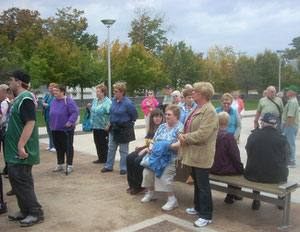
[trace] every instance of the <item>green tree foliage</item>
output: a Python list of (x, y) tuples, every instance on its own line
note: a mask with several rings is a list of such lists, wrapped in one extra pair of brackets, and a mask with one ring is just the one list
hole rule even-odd
[(164, 24), (165, 18), (162, 16), (154, 16), (150, 9), (146, 8), (142, 9), (137, 9), (135, 13), (137, 18), (131, 22), (131, 31), (127, 34), (130, 38), (132, 46), (137, 43), (142, 43), (147, 51), (151, 51), (156, 55), (160, 54), (163, 46), (166, 45), (168, 40), (166, 36), (167, 32), (170, 31), (170, 27)]
[(204, 71), (202, 67), (202, 57), (192, 51), (191, 47), (187, 47), (183, 41), (178, 42), (180, 43), (176, 43), (165, 46), (160, 57), (162, 61), (163, 65), (163, 70), (167, 77), (171, 82), (175, 89), (184, 87), (185, 84), (189, 84), (194, 83), (198, 81), (203, 80), (204, 76)]
[(222, 48), (218, 46), (209, 49), (208, 52), (208, 58), (209, 62), (208, 63), (211, 68), (209, 72), (210, 73), (209, 78), (212, 82), (214, 86), (216, 92), (222, 93), (229, 92), (233, 91), (236, 87), (236, 83), (233, 77), (233, 70), (236, 58), (234, 52), (233, 47), (229, 46)]
[(265, 50), (265, 52), (263, 53), (258, 54), (256, 58), (256, 71), (258, 80), (257, 82), (258, 84), (257, 89), (261, 92), (269, 86), (277, 86), (278, 88), (278, 78), (279, 62), (277, 54), (269, 50)]
[(248, 92), (249, 90), (258, 88), (257, 87), (257, 78), (255, 66), (255, 59), (252, 57), (248, 57), (244, 55), (239, 58), (234, 66), (234, 77), (236, 81), (237, 85), (237, 87), (245, 92), (247, 98)]
[(56, 12), (56, 17), (50, 17), (48, 20), (48, 27), (50, 34), (65, 41), (74, 42), (78, 46), (85, 45), (90, 51), (97, 49), (97, 36), (93, 34), (94, 35), (89, 35), (86, 31), (88, 26), (87, 19), (83, 17), (84, 11), (75, 9), (72, 9), (72, 7), (66, 7), (68, 8), (58, 9), (57, 14)]
[(285, 58), (290, 59), (298, 59), (296, 58), (300, 59), (300, 36), (298, 37), (297, 37), (293, 39), (291, 44), (290, 45), (294, 48), (290, 49), (286, 49), (286, 53), (288, 53), (284, 55)]

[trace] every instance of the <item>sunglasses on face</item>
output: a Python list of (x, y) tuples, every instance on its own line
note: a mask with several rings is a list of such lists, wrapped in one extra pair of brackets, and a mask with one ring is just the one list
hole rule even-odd
[(225, 102), (221, 103), (224, 105), (231, 105), (231, 103)]

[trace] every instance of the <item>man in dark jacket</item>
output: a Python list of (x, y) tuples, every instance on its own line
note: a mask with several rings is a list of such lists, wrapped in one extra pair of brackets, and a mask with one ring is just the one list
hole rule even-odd
[[(247, 140), (246, 149), (248, 157), (244, 174), (245, 178), (250, 181), (265, 183), (278, 183), (286, 181), (289, 173), (287, 166), (289, 162), (291, 154), (291, 150), (287, 140), (285, 136), (281, 135), (276, 129), (277, 124), (277, 120), (276, 116), (272, 113), (266, 113), (261, 120), (262, 129), (258, 129), (254, 130)], [(252, 204), (252, 210), (258, 210), (260, 206), (260, 201), (254, 200)]]

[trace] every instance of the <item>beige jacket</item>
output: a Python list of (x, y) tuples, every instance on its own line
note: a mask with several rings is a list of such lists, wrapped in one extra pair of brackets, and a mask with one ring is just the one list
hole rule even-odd
[[(182, 158), (182, 163), (191, 166), (201, 168), (211, 168), (214, 160), (216, 140), (219, 128), (219, 124), (217, 115), (216, 110), (212, 104), (208, 101), (192, 118), (189, 127), (189, 133), (185, 134), (185, 138), (187, 145), (181, 146), (180, 151), (180, 155)], [(186, 121), (183, 130), (180, 132), (185, 133)], [(190, 114), (196, 110), (194, 109)]]

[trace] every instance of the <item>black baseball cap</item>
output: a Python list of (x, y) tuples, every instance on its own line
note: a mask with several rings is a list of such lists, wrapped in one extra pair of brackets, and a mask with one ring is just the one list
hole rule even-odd
[(172, 86), (168, 84), (167, 86), (166, 84), (166, 89), (173, 89), (173, 87)]
[(275, 115), (273, 113), (269, 112), (270, 113), (266, 113), (262, 119), (260, 120), (262, 121), (270, 124), (274, 124), (273, 125), (277, 123), (277, 119)]
[(27, 84), (29, 84), (30, 80), (30, 76), (25, 70), (21, 69), (18, 69), (12, 72), (7, 73), (7, 75), (10, 75), (8, 76), (16, 78)]

